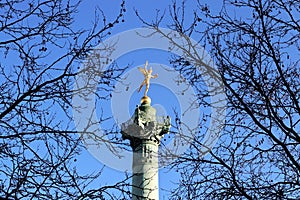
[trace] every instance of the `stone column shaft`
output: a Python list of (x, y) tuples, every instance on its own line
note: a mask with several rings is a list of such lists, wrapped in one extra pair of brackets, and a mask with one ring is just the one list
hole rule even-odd
[(122, 131), (123, 139), (129, 139), (133, 152), (132, 175), (132, 200), (158, 200), (159, 198), (158, 166), (158, 151), (160, 140), (164, 134), (168, 133), (170, 126), (170, 117), (167, 116), (162, 122), (157, 122), (156, 111), (150, 104), (152, 100), (148, 97), (144, 96), (141, 101), (141, 105), (137, 107), (133, 116), (128, 122), (122, 124)]
[(132, 200), (136, 200), (140, 199), (155, 200), (159, 199), (159, 193), (158, 170), (158, 156), (157, 158), (158, 150), (158, 146), (156, 143), (149, 141), (142, 141), (140, 145), (135, 148), (133, 152), (133, 160), (132, 167), (133, 171), (132, 184)]

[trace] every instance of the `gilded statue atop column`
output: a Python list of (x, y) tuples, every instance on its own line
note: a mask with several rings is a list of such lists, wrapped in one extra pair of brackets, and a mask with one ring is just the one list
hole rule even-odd
[(138, 67), (139, 71), (144, 75), (144, 80), (140, 86), (138, 90), (138, 92), (140, 92), (143, 86), (146, 85), (146, 87), (144, 93), (144, 97), (148, 96), (147, 95), (147, 93), (149, 89), (150, 83), (150, 79), (153, 78), (157, 78), (158, 76), (158, 74), (152, 75), (152, 68), (151, 66), (149, 70), (147, 69), (148, 63), (148, 62), (147, 60), (144, 66), (144, 68)]

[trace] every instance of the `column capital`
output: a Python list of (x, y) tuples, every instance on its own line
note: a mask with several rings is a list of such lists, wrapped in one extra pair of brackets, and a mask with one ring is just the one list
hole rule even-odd
[(156, 109), (150, 105), (151, 100), (148, 96), (147, 98), (143, 97), (141, 101), (141, 105), (136, 107), (135, 111), (131, 119), (126, 122), (121, 124), (122, 135), (123, 139), (129, 139), (131, 143), (132, 148), (134, 148), (143, 140), (149, 140), (154, 142), (159, 145), (160, 144), (160, 140), (164, 135), (164, 134), (168, 133), (171, 125), (171, 120), (169, 116), (164, 117), (162, 116), (156, 116)]

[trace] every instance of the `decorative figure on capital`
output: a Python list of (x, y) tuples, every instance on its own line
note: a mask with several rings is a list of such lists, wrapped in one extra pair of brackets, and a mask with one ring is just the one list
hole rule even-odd
[(157, 78), (158, 76), (158, 74), (152, 75), (152, 68), (151, 66), (149, 70), (147, 69), (148, 63), (148, 62), (147, 60), (144, 66), (144, 68), (138, 67), (139, 71), (144, 75), (144, 80), (140, 86), (138, 90), (138, 92), (140, 92), (143, 86), (146, 85), (145, 91), (144, 93), (144, 97), (147, 97), (147, 93), (149, 89), (150, 83), (150, 79), (153, 78)]

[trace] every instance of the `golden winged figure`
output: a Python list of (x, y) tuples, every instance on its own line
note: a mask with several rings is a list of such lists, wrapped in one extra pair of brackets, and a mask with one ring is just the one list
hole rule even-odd
[(147, 60), (144, 66), (144, 68), (138, 67), (139, 71), (143, 74), (145, 78), (141, 85), (140, 86), (138, 90), (138, 92), (140, 92), (143, 86), (146, 85), (146, 90), (145, 88), (144, 96), (147, 96), (147, 93), (149, 89), (150, 81), (151, 78), (157, 78), (158, 76), (158, 74), (152, 75), (152, 68), (151, 66), (149, 70), (147, 70), (148, 62)]

